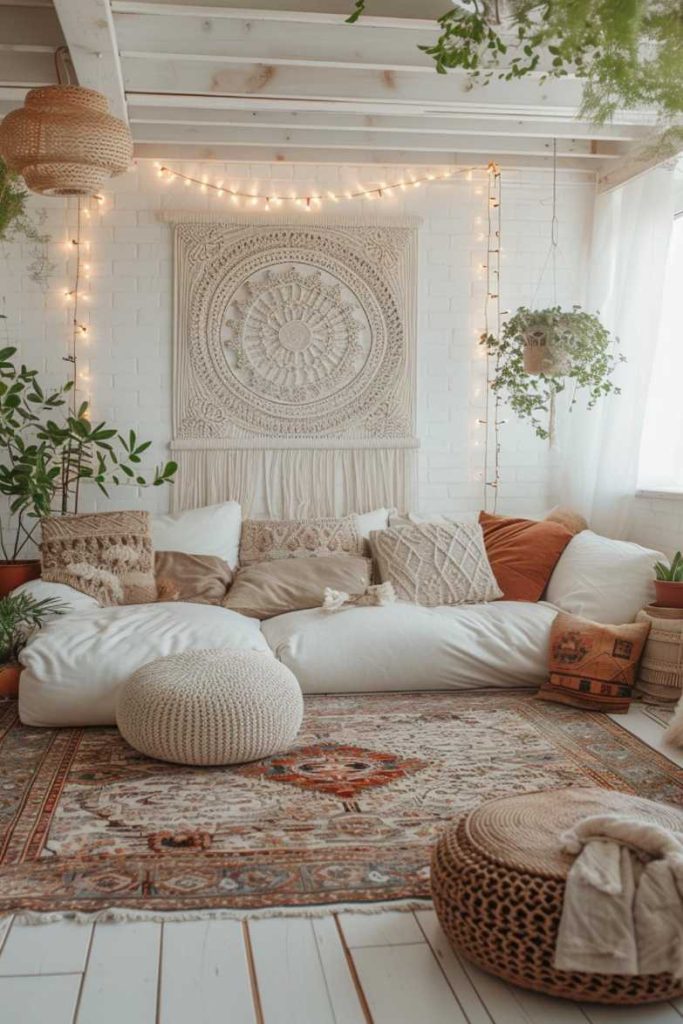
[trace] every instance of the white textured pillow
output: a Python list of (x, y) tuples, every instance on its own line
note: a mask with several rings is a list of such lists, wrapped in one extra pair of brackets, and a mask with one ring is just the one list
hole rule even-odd
[(639, 610), (655, 600), (653, 563), (664, 558), (662, 554), (630, 542), (607, 538), (585, 529), (570, 541), (559, 560), (550, 579), (546, 593), (546, 600), (565, 611), (599, 623), (619, 625), (633, 622)]
[(399, 599), (427, 607), (485, 602), (495, 600), (503, 596), (490, 566), (485, 549), (482, 529), (478, 523), (447, 524), (441, 523), (423, 523), (371, 533), (370, 542), (382, 582), (391, 582)]
[(153, 546), (156, 551), (173, 551), (188, 554), (220, 557), (233, 569), (237, 566), (241, 531), (241, 507), (237, 502), (229, 501), (224, 503), (172, 514), (152, 515), (151, 520), (151, 530)]
[(390, 522), (390, 517), (396, 514), (396, 509), (381, 508), (367, 513), (359, 514), (354, 515), (355, 523), (359, 533), (365, 539), (369, 539), (371, 532), (386, 529)]

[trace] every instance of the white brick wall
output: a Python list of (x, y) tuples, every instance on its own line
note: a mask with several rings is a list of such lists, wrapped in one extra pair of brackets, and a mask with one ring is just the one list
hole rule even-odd
[[(93, 416), (152, 440), (151, 462), (166, 458), (171, 425), (172, 258), (169, 226), (156, 220), (158, 209), (213, 209), (221, 202), (214, 194), (159, 181), (152, 163), (144, 162), (112, 183), (102, 210), (94, 209), (83, 236), (90, 240), (89, 301), (83, 303), (83, 318), (91, 325), (81, 349), (82, 394), (93, 402)], [(482, 507), (482, 429), (475, 421), (483, 414), (485, 363), (477, 344), (484, 293), (484, 277), (479, 267), (484, 259), (486, 207), (485, 175), (476, 173), (472, 182), (435, 183), (372, 202), (356, 201), (355, 211), (386, 209), (388, 214), (414, 213), (424, 218), (420, 233), (418, 435), (423, 443), (419, 459), (419, 507), (425, 511), (469, 511)], [(68, 241), (74, 230), (75, 200), (36, 200), (33, 206), (47, 210), (46, 229), (52, 234), (51, 255), (58, 265), (44, 295), (25, 272), (26, 246), (5, 245), (0, 262), (0, 311), (8, 317), (0, 331), (19, 347), (21, 359), (58, 382), (69, 370), (61, 360), (68, 348), (70, 311), (63, 292), (70, 287)], [(531, 303), (547, 252), (551, 193), (550, 176), (545, 172), (504, 172), (502, 216), (503, 272), (501, 292), (504, 310)], [(503, 430), (503, 477), (498, 510), (511, 513), (539, 514), (552, 503), (549, 449), (525, 426), (509, 416)], [(271, 165), (235, 166), (178, 164), (187, 173), (272, 192), (289, 187), (342, 188), (397, 179), (402, 171), (391, 168)], [(586, 248), (592, 212), (593, 186), (586, 176), (569, 173), (560, 175), (559, 198), (560, 233), (559, 302), (581, 301)], [(95, 506), (165, 508), (169, 499), (166, 488), (138, 495), (135, 488), (121, 488), (108, 504), (97, 499)], [(550, 273), (546, 273), (536, 301), (552, 302)]]

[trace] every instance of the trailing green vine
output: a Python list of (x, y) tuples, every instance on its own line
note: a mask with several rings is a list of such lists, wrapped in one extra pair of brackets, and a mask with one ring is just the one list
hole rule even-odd
[[(434, 45), (418, 47), (432, 58), (439, 74), (458, 67), (467, 72), (472, 82), (485, 83), (496, 77), (509, 81), (537, 72), (541, 81), (573, 75), (585, 82), (580, 115), (598, 124), (607, 121), (617, 110), (645, 106), (655, 109), (662, 125), (669, 126), (666, 137), (672, 149), (683, 137), (683, 129), (673, 123), (683, 112), (683, 3), (679, 0), (461, 0), (439, 17), (440, 34)], [(355, 22), (365, 12), (366, 0), (356, 0), (348, 22)]]
[[(581, 390), (587, 395), (587, 409), (592, 409), (600, 399), (611, 393), (621, 394), (611, 378), (618, 363), (625, 361), (625, 356), (613, 354), (616, 341), (596, 316), (575, 306), (568, 312), (556, 306), (542, 310), (532, 310), (522, 307), (505, 323), (500, 340), (492, 335), (482, 335), (481, 342), (495, 356), (496, 362), (491, 387), (494, 392), (500, 393), (519, 418), (529, 420), (539, 438), (548, 439), (551, 434), (548, 425), (554, 398), (568, 388), (572, 388), (569, 404), (570, 412), (577, 401), (577, 391)], [(529, 373), (525, 367), (525, 352), (531, 332), (545, 336), (549, 352), (545, 372)]]
[(46, 218), (44, 213), (33, 216), (28, 212), (26, 206), (29, 194), (23, 186), (19, 177), (8, 169), (4, 161), (0, 157), (0, 242), (12, 242), (22, 235), (30, 244), (29, 249), (30, 259), (27, 267), (29, 279), (44, 286), (54, 266), (49, 258), (47, 246), (50, 239), (49, 235), (41, 230), (42, 221)]

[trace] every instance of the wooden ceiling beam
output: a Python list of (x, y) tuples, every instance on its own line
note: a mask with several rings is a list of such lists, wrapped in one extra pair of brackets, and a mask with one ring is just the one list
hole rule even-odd
[(122, 75), (109, 0), (54, 0), (56, 11), (67, 43), (80, 85), (98, 90), (107, 97), (111, 114), (127, 121), (127, 109), (123, 87)]
[[(135, 143), (135, 157), (166, 161), (218, 161), (230, 163), (288, 163), (311, 164), (326, 163), (356, 165), (398, 165), (402, 167), (421, 166), (448, 166), (485, 167), (490, 160), (497, 160), (498, 154), (484, 149), (476, 153), (419, 152), (408, 150), (370, 150), (317, 148), (313, 150), (294, 146), (285, 147), (242, 145), (201, 145), (187, 146), (174, 143)], [(512, 156), (496, 161), (506, 168), (526, 167), (549, 169), (552, 165), (552, 157), (534, 155)], [(558, 159), (558, 167), (573, 170), (587, 170), (594, 176), (596, 169), (592, 163), (580, 157), (567, 156)]]
[(224, 108), (207, 110), (199, 108), (162, 108), (131, 103), (129, 113), (131, 124), (241, 127), (247, 125), (268, 128), (286, 128), (338, 133), (343, 137), (346, 133), (370, 129), (375, 132), (415, 134), (432, 134), (444, 137), (466, 135), (488, 138), (492, 136), (520, 138), (626, 142), (647, 138), (651, 131), (645, 127), (615, 125), (597, 126), (577, 121), (564, 122), (498, 117), (480, 114), (473, 115), (444, 113), (428, 115), (388, 114), (382, 111), (369, 113), (340, 113), (333, 104), (322, 104), (322, 111), (314, 104), (308, 104), (306, 109), (301, 110), (274, 104), (262, 107), (258, 100), (226, 98)]
[[(134, 141), (142, 143), (176, 143), (180, 145), (214, 145), (286, 147), (313, 149), (323, 148), (341, 150), (391, 150), (442, 154), (448, 159), (455, 150), (459, 153), (481, 152), (483, 145), (501, 155), (530, 155), (549, 156), (552, 152), (552, 142), (539, 139), (488, 136), (484, 137), (463, 135), (453, 138), (446, 135), (412, 134), (397, 132), (381, 133), (369, 130), (338, 133), (321, 130), (301, 130), (245, 125), (229, 128), (224, 126), (168, 125), (132, 123)], [(558, 156), (576, 156), (589, 160), (618, 159), (624, 149), (616, 142), (596, 144), (591, 141), (562, 140), (558, 144)]]

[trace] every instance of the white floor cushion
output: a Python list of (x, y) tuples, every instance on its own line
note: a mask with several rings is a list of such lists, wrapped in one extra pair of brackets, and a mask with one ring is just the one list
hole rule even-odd
[(566, 612), (600, 623), (619, 625), (633, 622), (639, 610), (655, 600), (654, 565), (657, 560), (666, 560), (663, 554), (630, 542), (604, 537), (586, 529), (575, 536), (566, 547), (553, 572), (546, 591), (547, 600)]
[(304, 692), (342, 692), (466, 688), (490, 686), (538, 686), (547, 676), (550, 627), (558, 611), (547, 603), (503, 602), (429, 609), (407, 604), (344, 609), (331, 613), (315, 609), (282, 615), (262, 623), (263, 632), (276, 656), (295, 673)]
[(246, 650), (269, 651), (258, 621), (219, 607), (179, 602), (174, 603), (98, 608), (67, 615), (49, 622), (29, 643), (20, 656), (24, 670), (20, 678), (19, 713), (24, 724), (46, 726), (114, 725), (117, 690), (129, 676), (143, 665), (163, 656), (183, 652), (191, 648), (223, 647)]

